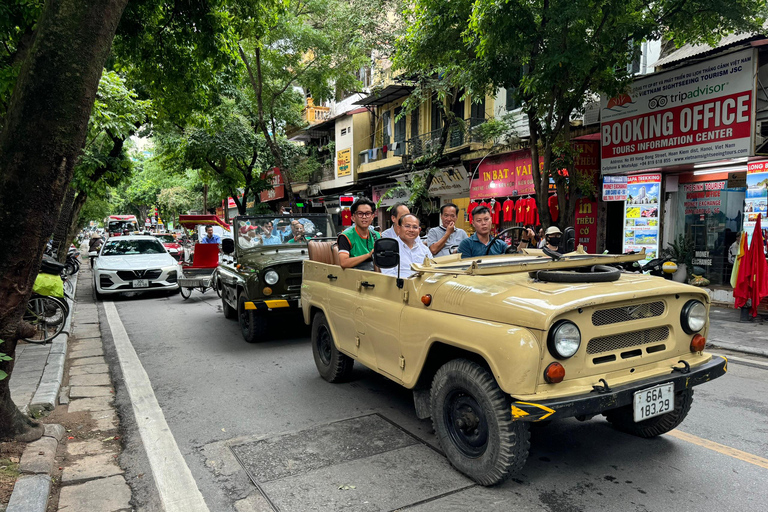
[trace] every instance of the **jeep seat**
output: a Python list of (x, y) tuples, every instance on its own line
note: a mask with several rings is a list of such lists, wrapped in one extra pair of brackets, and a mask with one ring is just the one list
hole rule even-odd
[(310, 240), (308, 243), (309, 260), (327, 264), (336, 265), (340, 265), (339, 260), (336, 242), (326, 241), (316, 241)]

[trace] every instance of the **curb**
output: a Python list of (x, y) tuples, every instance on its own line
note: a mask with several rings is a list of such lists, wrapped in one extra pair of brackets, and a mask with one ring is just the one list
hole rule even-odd
[(726, 342), (717, 341), (713, 341), (709, 340), (707, 344), (708, 344), (708, 348), (718, 348), (728, 350), (735, 352), (766, 357), (768, 357), (768, 350), (756, 348), (746, 347)]
[[(28, 407), (29, 414), (38, 415), (46, 411), (51, 411), (55, 408), (62, 383), (68, 343), (75, 306), (75, 300), (67, 298), (70, 308), (62, 333), (52, 341), (52, 345), (40, 383)], [(75, 291), (77, 287), (78, 274), (72, 276)]]
[(15, 484), (7, 507), (5, 512), (46, 512), (52, 482), (51, 477), (55, 463), (56, 452), (65, 432), (64, 426), (54, 425), (45, 425), (45, 433), (39, 440), (28, 444), (22, 455), (19, 467), (25, 475), (20, 477)]

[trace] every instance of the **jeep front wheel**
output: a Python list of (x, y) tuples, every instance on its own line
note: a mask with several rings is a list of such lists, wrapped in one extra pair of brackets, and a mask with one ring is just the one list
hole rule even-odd
[(266, 332), (266, 322), (265, 318), (254, 310), (245, 309), (245, 305), (247, 301), (245, 296), (242, 292), (238, 298), (238, 318), (242, 334), (246, 342), (253, 343), (264, 341)]
[(222, 309), (225, 319), (235, 319), (237, 316), (237, 311), (229, 305), (224, 296), (221, 297), (222, 303)]
[(343, 382), (349, 379), (352, 371), (354, 360), (339, 351), (336, 347), (326, 318), (323, 312), (319, 312), (314, 315), (312, 325), (311, 338), (313, 355), (318, 371), (323, 379), (329, 382), (334, 383)]
[(675, 407), (671, 412), (639, 422), (634, 421), (632, 404), (605, 412), (606, 418), (617, 430), (640, 437), (649, 438), (664, 434), (676, 428), (685, 418), (690, 410), (693, 399), (693, 389), (687, 389), (675, 394)]
[(510, 399), (498, 386), (491, 374), (479, 364), (465, 359), (455, 359), (440, 368), (434, 377), (430, 395), (432, 419), (436, 434), (449, 462), (457, 469), (481, 485), (488, 486), (502, 482), (522, 469), (527, 459), (530, 445), (528, 423), (512, 421)]

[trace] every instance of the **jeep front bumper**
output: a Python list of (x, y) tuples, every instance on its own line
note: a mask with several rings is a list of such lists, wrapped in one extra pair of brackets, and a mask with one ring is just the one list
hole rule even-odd
[(300, 299), (267, 299), (269, 300), (257, 301), (251, 301), (245, 302), (245, 310), (270, 311), (274, 309), (291, 308), (291, 309), (300, 308)]
[(621, 386), (611, 387), (607, 390), (602, 386), (606, 382), (601, 382), (602, 392), (596, 389), (589, 393), (575, 396), (534, 402), (518, 401), (512, 398), (512, 420), (533, 422), (579, 416), (593, 416), (620, 407), (632, 404), (635, 392), (664, 383), (673, 383), (675, 393), (712, 380), (727, 373), (727, 358), (713, 355), (710, 361), (694, 368), (681, 365), (669, 374), (633, 382)]

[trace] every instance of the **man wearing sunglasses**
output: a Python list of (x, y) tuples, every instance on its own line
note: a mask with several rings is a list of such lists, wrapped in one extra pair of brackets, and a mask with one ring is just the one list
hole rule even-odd
[(341, 233), (338, 238), (339, 261), (342, 268), (352, 268), (373, 271), (374, 267), (372, 255), (375, 241), (380, 238), (379, 233), (369, 230), (375, 210), (375, 203), (368, 199), (363, 197), (356, 200), (350, 208), (354, 225)]

